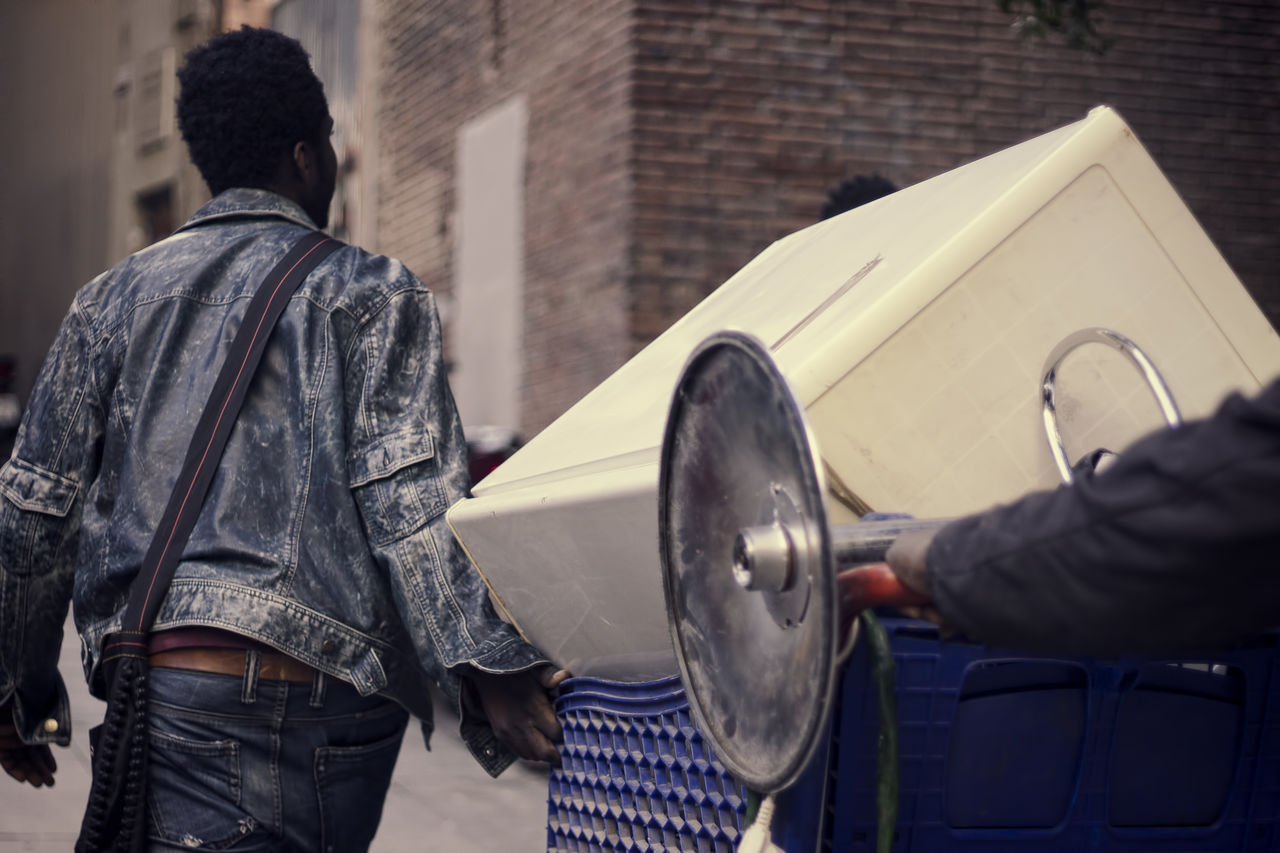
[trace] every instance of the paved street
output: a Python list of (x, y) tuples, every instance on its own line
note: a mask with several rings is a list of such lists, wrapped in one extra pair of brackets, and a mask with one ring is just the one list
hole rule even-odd
[[(536, 851), (545, 849), (546, 797), (546, 770), (524, 765), (512, 767), (497, 780), (490, 779), (472, 760), (456, 736), (456, 718), (441, 711), (430, 754), (424, 749), (418, 727), (411, 723), (392, 782), (380, 830), (371, 850), (375, 853), (407, 853), (413, 851)], [(104, 704), (88, 695), (80, 668), (77, 641), (68, 624), (60, 662), (71, 698), (74, 734), (72, 747), (54, 750), (59, 770), (54, 788), (37, 790), (0, 776), (0, 785), (6, 785), (0, 798), (0, 853), (66, 853), (72, 849), (89, 787), (88, 729), (101, 720)]]

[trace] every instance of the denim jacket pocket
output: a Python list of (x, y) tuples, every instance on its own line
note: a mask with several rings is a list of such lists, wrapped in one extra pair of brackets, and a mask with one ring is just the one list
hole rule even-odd
[(0, 470), (0, 495), (9, 506), (0, 508), (0, 517), (5, 527), (24, 530), (25, 534), (4, 537), (0, 545), (0, 566), (17, 575), (29, 575), (53, 566), (53, 554), (62, 538), (62, 528), (79, 492), (79, 483), (14, 456)]
[(362, 513), (370, 540), (374, 545), (383, 545), (409, 535), (447, 509), (447, 500), (434, 455), (434, 446), (430, 433), (424, 429), (393, 434), (379, 439), (359, 454), (348, 459), (348, 472), (353, 493)]
[(20, 509), (37, 512), (61, 518), (68, 515), (80, 486), (75, 481), (39, 467), (15, 456), (0, 471), (0, 493)]

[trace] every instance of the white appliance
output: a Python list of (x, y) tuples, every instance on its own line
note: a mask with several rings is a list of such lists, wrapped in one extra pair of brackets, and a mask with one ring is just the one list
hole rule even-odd
[[(933, 517), (961, 515), (1060, 482), (1041, 422), (1040, 384), (1046, 358), (1057, 343), (1082, 328), (1101, 327), (1133, 339), (1161, 371), (1185, 419), (1205, 415), (1231, 390), (1253, 391), (1280, 371), (1280, 339), (1140, 143), (1115, 111), (1099, 106), (1084, 119), (780, 239), (536, 437), (449, 511), (448, 520), (507, 615), (532, 642), (576, 674), (641, 681), (676, 672), (663, 599), (657, 532), (658, 457), (670, 398), (682, 365), (699, 342), (718, 329), (741, 329), (765, 341), (807, 413), (829, 476), (828, 518), (846, 524), (867, 508)], [(1072, 459), (1102, 446), (1117, 451), (1164, 421), (1145, 380), (1121, 352), (1088, 345), (1067, 356), (1056, 377), (1056, 414)]]

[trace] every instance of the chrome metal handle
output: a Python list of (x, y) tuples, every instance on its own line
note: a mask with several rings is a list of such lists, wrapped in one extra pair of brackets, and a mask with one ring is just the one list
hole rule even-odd
[(1065, 357), (1080, 346), (1090, 343), (1101, 343), (1121, 352), (1138, 368), (1151, 390), (1167, 424), (1172, 427), (1181, 424), (1181, 417), (1172, 395), (1158, 370), (1148, 356), (1130, 339), (1110, 329), (1091, 327), (1076, 331), (1064, 339), (1048, 354), (1042, 376), (1042, 418), (1051, 452), (1063, 481), (1070, 484), (1073, 479), (1071, 464), (1067, 455), (1057, 423), (1055, 392), (1055, 383), (1058, 369)]
[[(784, 592), (792, 588), (798, 579), (797, 565), (807, 565), (818, 558), (816, 537), (806, 536), (800, 525), (777, 522), (740, 529), (734, 545), (732, 570), (735, 580), (744, 589)], [(912, 531), (939, 529), (951, 519), (929, 519), (895, 518), (832, 526), (829, 532), (836, 573), (853, 567), (884, 562), (890, 547), (901, 534)]]

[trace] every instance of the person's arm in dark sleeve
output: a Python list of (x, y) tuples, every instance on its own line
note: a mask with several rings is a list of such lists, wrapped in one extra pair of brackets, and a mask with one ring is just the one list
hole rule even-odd
[(1226, 646), (1280, 623), (1280, 381), (1276, 381), (1253, 400), (1232, 395), (1211, 418), (1149, 435), (1120, 456), (1103, 473), (1079, 475), (1075, 483), (953, 522), (928, 540), (903, 541), (889, 557), (908, 585), (927, 587), (943, 619), (969, 639), (1011, 648), (1104, 656), (1134, 653), (1168, 653)]

